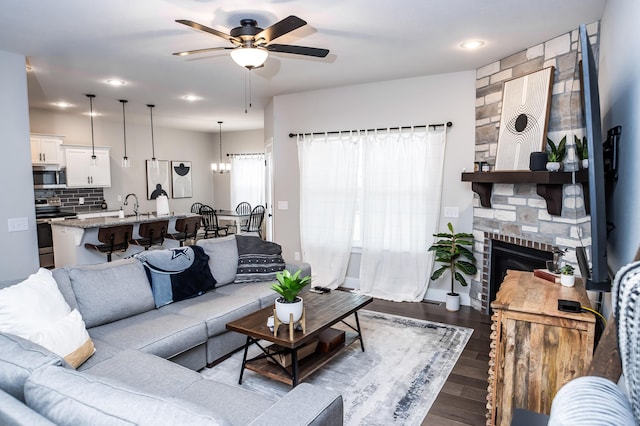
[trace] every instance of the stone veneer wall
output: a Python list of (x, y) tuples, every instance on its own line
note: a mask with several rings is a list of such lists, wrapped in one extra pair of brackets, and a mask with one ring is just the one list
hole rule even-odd
[[(568, 156), (565, 162), (565, 170), (574, 170), (577, 166), (573, 143), (574, 135), (582, 137), (584, 130), (581, 115), (581, 102), (579, 70), (579, 34), (577, 29), (487, 65), (477, 70), (476, 90), (476, 122), (475, 161), (489, 162), (492, 170), (495, 163), (501, 114), (503, 83), (507, 81), (551, 66), (555, 67), (547, 135), (555, 142), (567, 135)], [(474, 251), (480, 265), (478, 275), (471, 280), (470, 295), (472, 307), (487, 313), (489, 307), (488, 292), (488, 272), (489, 268), (487, 236), (525, 246), (557, 247), (563, 249), (590, 244), (590, 220), (585, 211), (581, 185), (564, 185), (562, 216), (552, 216), (547, 213), (545, 200), (537, 195), (535, 184), (494, 184), (490, 208), (481, 207), (477, 195), (474, 196), (474, 217), (473, 232), (475, 240)], [(587, 26), (597, 63), (599, 22)], [(575, 250), (569, 250), (563, 259), (576, 266)]]

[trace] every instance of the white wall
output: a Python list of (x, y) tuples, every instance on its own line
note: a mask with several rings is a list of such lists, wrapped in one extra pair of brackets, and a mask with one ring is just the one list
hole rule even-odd
[[(2, 167), (0, 167), (0, 179), (3, 183), (2, 198), (2, 206), (0, 212), (0, 281), (11, 280), (25, 277), (37, 270), (39, 264), (38, 255), (33, 192), (33, 183), (30, 163), (28, 99), (27, 95), (26, 64), (24, 56), (0, 51), (0, 94), (0, 117), (2, 117)], [(26, 218), (29, 230), (16, 232), (8, 232), (8, 222), (9, 218)]]
[[(634, 36), (640, 17), (640, 3), (636, 0), (608, 0), (601, 21), (601, 31), (599, 73), (599, 86), (603, 124), (603, 131), (618, 125), (622, 126), (619, 160), (619, 179), (616, 185), (613, 196), (612, 220), (616, 227), (608, 237), (608, 261), (611, 270), (615, 272), (628, 263), (632, 261), (640, 245), (640, 169), (638, 165), (640, 158), (640, 74), (640, 58), (637, 53), (640, 49), (640, 40)], [(610, 293), (606, 298), (605, 315), (609, 315), (611, 308)]]
[[(475, 130), (475, 71), (463, 72), (350, 86), (274, 97), (265, 117), (265, 137), (274, 137), (274, 240), (283, 246), (283, 253), (286, 259), (293, 259), (295, 252), (300, 252), (299, 217), (299, 173), (295, 138), (289, 138), (288, 133), (359, 129), (453, 122), (453, 127), (449, 128), (444, 171), (443, 206), (459, 207), (460, 218), (451, 220), (459, 231), (471, 232), (473, 211), (470, 184), (461, 182), (460, 174), (464, 168), (469, 171), (473, 169)], [(288, 201), (288, 210), (277, 210), (278, 201)], [(432, 283), (431, 289), (446, 288), (444, 283)], [(447, 218), (443, 218), (441, 226), (445, 230)], [(267, 125), (267, 120), (272, 117), (272, 121)]]
[[(229, 208), (229, 174), (221, 175), (211, 173), (210, 164), (219, 160), (219, 134), (165, 128), (154, 125), (155, 156), (158, 160), (179, 161), (192, 161), (192, 170), (193, 198), (169, 199), (170, 210), (177, 212), (188, 212), (192, 203), (199, 202), (221, 208)], [(123, 202), (117, 199), (118, 195), (124, 196), (129, 193), (136, 193), (140, 201), (140, 211), (155, 211), (155, 201), (146, 199), (146, 182), (145, 161), (152, 157), (150, 125), (141, 125), (127, 122), (127, 152), (131, 165), (130, 169), (122, 169), (121, 161), (124, 151), (122, 117), (94, 117), (94, 138), (96, 146), (110, 146), (112, 186), (104, 190), (105, 197), (110, 209), (118, 209)], [(65, 137), (65, 144), (91, 145), (91, 130), (89, 117), (78, 112), (60, 112), (38, 109), (31, 109), (31, 132), (61, 135)], [(263, 152), (263, 130), (257, 130), (234, 132), (223, 132), (223, 158), (229, 153)], [(170, 187), (166, 191), (171, 195)], [(100, 101), (96, 98), (95, 106)]]

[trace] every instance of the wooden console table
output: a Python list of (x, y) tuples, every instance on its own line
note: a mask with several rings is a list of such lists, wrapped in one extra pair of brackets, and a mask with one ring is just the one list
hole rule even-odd
[[(495, 171), (491, 172), (466, 172), (462, 173), (462, 181), (472, 182), (472, 190), (478, 194), (482, 207), (490, 208), (493, 184), (497, 183), (526, 184), (536, 184), (537, 190), (537, 194), (546, 200), (547, 206), (547, 210), (550, 215), (561, 215), (562, 205), (562, 197), (563, 185), (573, 183), (573, 172), (523, 171)], [(588, 171), (583, 169), (575, 172), (575, 183), (581, 183), (583, 186), (583, 192), (585, 199), (585, 207), (589, 215), (588, 182)]]
[(549, 415), (552, 400), (559, 388), (572, 379), (586, 374), (591, 362), (594, 345), (595, 317), (590, 313), (568, 313), (557, 310), (557, 299), (577, 300), (584, 306), (590, 306), (587, 294), (582, 284), (577, 282), (575, 287), (564, 287), (536, 277), (530, 272), (510, 270), (501, 285), (495, 300), (491, 305), (493, 309), (489, 372), (487, 425), (510, 425), (514, 408), (522, 408)]

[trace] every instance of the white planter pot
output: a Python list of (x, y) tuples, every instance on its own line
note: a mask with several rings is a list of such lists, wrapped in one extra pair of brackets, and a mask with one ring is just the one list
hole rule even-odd
[(456, 293), (447, 293), (446, 298), (446, 310), (451, 311), (459, 311), (460, 307), (460, 295)]
[(569, 275), (561, 274), (561, 284), (564, 286), (569, 287), (573, 287), (575, 283), (575, 276), (573, 275)]
[(559, 171), (561, 166), (561, 163), (559, 162), (547, 162), (546, 167), (547, 170), (552, 172)]
[(301, 297), (297, 297), (297, 301), (289, 303), (290, 302), (280, 302), (281, 298), (276, 299), (275, 306), (276, 310), (276, 314), (280, 322), (284, 324), (289, 324), (290, 317), (290, 313), (293, 313), (293, 319), (294, 323), (299, 321), (301, 319), (303, 310), (303, 300)]

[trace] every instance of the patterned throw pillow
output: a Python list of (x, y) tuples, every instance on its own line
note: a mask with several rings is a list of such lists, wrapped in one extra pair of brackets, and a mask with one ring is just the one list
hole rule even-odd
[(285, 269), (285, 263), (282, 257), (282, 251), (281, 246), (275, 243), (261, 240), (259, 237), (253, 236), (236, 235), (236, 239), (238, 248), (238, 267), (235, 282), (237, 283), (267, 281), (271, 281), (275, 280), (276, 274)]

